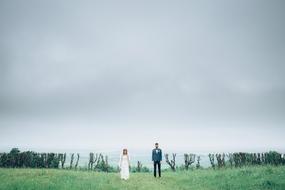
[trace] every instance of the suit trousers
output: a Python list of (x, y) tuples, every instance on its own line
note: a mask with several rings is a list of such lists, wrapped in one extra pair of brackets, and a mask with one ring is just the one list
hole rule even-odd
[(152, 162), (154, 163), (154, 177), (156, 177), (157, 171), (157, 167), (158, 169), (158, 173), (160, 178), (161, 176), (161, 165), (160, 161), (156, 161)]

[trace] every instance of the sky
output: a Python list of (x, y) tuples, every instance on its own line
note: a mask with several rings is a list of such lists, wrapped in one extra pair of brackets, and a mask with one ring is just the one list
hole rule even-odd
[(136, 0), (74, 1), (0, 0), (0, 150), (5, 151), (13, 147), (24, 149), (43, 150), (68, 149), (117, 150), (125, 147), (134, 150), (150, 150), (157, 141), (163, 149), (178, 151), (259, 151), (276, 150), (285, 152), (285, 26), (285, 2), (281, 0), (216, 0), (140, 1)]

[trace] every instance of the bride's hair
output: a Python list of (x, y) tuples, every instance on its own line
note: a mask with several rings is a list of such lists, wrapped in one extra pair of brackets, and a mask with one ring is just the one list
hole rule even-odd
[(128, 154), (128, 150), (127, 149), (123, 149), (123, 155), (127, 155)]

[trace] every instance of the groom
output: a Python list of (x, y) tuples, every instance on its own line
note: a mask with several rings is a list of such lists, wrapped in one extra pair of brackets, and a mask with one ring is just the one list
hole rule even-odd
[(159, 177), (161, 177), (161, 165), (162, 157), (162, 153), (161, 149), (157, 148), (159, 147), (158, 143), (155, 143), (155, 149), (152, 150), (152, 160), (154, 164), (154, 177), (156, 177), (156, 170), (157, 166), (158, 168)]

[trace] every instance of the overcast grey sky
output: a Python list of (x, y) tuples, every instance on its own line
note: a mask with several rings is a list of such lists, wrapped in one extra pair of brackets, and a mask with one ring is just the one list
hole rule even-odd
[(285, 151), (285, 34), (285, 0), (254, 0), (152, 1), (42, 1), (0, 0), (0, 149), (8, 149), (15, 146), (25, 148), (102, 148), (115, 149), (123, 147), (130, 147), (136, 149), (151, 148), (157, 140), (163, 148), (204, 151), (213, 150), (264, 150), (273, 149)]

